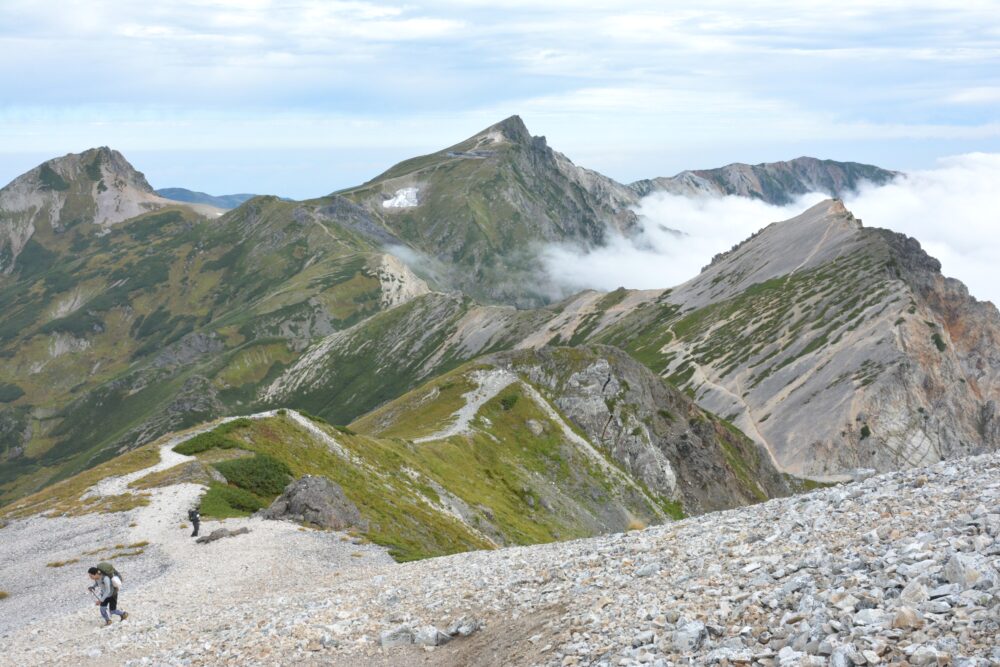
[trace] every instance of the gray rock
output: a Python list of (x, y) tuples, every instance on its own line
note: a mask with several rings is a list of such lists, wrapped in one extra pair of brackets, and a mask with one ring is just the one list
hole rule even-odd
[(247, 526), (239, 529), (231, 531), (225, 528), (220, 528), (213, 531), (209, 534), (196, 539), (196, 543), (204, 544), (216, 541), (224, 538), (246, 534), (250, 532), (250, 530)]
[(635, 571), (635, 577), (646, 577), (654, 575), (658, 573), (660, 569), (659, 563), (649, 563), (639, 568)]
[(853, 618), (856, 625), (880, 625), (884, 624), (886, 617), (885, 612), (878, 609), (863, 609), (855, 614)]
[(264, 519), (288, 520), (309, 524), (328, 529), (341, 530), (351, 527), (367, 529), (367, 522), (362, 518), (358, 509), (344, 494), (339, 485), (325, 477), (307, 475), (289, 484), (281, 495), (266, 509), (259, 513)]
[(747, 648), (738, 648), (720, 647), (708, 653), (705, 657), (706, 664), (717, 664), (723, 661), (727, 661), (730, 663), (750, 663), (753, 659), (753, 652)]
[(452, 637), (456, 636), (467, 637), (476, 631), (481, 627), (481, 623), (476, 619), (469, 617), (462, 617), (449, 625), (445, 633)]
[(421, 628), (414, 634), (414, 643), (425, 646), (439, 646), (445, 644), (451, 640), (450, 636), (442, 632), (435, 627), (429, 625)]
[(961, 586), (966, 589), (982, 584), (990, 585), (996, 582), (997, 574), (992, 567), (976, 558), (962, 554), (954, 554), (948, 561), (942, 573), (946, 581)]
[(688, 652), (697, 650), (705, 639), (707, 635), (706, 626), (700, 621), (692, 621), (684, 624), (673, 632), (672, 638), (675, 649), (684, 652)]
[(414, 642), (414, 633), (412, 628), (407, 625), (401, 625), (381, 633), (380, 638), (380, 643), (383, 648), (392, 648), (409, 645)]
[(632, 639), (632, 644), (633, 648), (651, 644), (655, 641), (655, 636), (654, 631), (648, 630), (639, 633)]

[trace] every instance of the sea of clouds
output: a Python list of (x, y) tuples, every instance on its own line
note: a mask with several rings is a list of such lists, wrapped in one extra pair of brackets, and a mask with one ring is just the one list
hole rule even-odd
[[(620, 287), (644, 289), (672, 287), (694, 277), (717, 253), (725, 251), (769, 223), (791, 218), (827, 196), (815, 192), (783, 207), (741, 197), (688, 197), (656, 192), (643, 199), (637, 209), (642, 225), (641, 233), (629, 239), (614, 234), (606, 246), (586, 252), (568, 246), (552, 245), (542, 251), (547, 273), (567, 290), (590, 288), (608, 290)], [(935, 168), (909, 172), (882, 186), (865, 185), (858, 192), (843, 196), (846, 205), (866, 226), (887, 228), (917, 238), (928, 253), (942, 262), (943, 274), (963, 280), (975, 297), (1000, 305), (1000, 154), (973, 153), (941, 159)]]

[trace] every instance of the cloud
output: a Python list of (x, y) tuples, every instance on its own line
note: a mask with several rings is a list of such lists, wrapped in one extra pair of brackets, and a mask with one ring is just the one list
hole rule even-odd
[(1000, 163), (1000, 153), (973, 153), (941, 159), (937, 168), (912, 172), (883, 187), (865, 187), (856, 195), (844, 198), (846, 205), (869, 226), (885, 227), (916, 238), (928, 253), (941, 261), (943, 274), (962, 280), (975, 297), (1000, 305), (1000, 274), (996, 265), (1000, 259)]
[(583, 253), (573, 246), (553, 245), (543, 250), (543, 261), (549, 274), (568, 289), (592, 288), (606, 290), (622, 287), (637, 289), (652, 289), (672, 287), (694, 276), (718, 253), (726, 250), (767, 224), (792, 217), (826, 196), (817, 194), (809, 195), (787, 206), (777, 206), (737, 196), (713, 197), (707, 196), (689, 197), (664, 193), (655, 193), (643, 199), (637, 209), (642, 226), (642, 232), (633, 239), (614, 234), (606, 246)]
[[(568, 246), (550, 246), (543, 251), (543, 260), (550, 276), (568, 289), (594, 288), (608, 290), (621, 286), (637, 289), (669, 288), (690, 279), (718, 253), (723, 252), (769, 223), (794, 217), (827, 195), (812, 193), (785, 207), (739, 197), (692, 197), (655, 193), (643, 199), (637, 210), (643, 230), (634, 240), (615, 235), (606, 246), (586, 253)], [(929, 254), (941, 261), (944, 274), (962, 280), (977, 298), (1000, 304), (1000, 283), (996, 267), (1000, 251), (1000, 154), (975, 153), (942, 159), (936, 168), (912, 172), (884, 186), (864, 186), (856, 193), (845, 197), (845, 203), (867, 226), (887, 228), (917, 238)]]
[[(512, 113), (521, 113), (531, 129), (571, 156), (620, 179), (645, 178), (733, 161), (762, 162), (805, 154), (878, 163), (895, 168), (926, 166), (928, 158), (974, 150), (1000, 150), (1000, 116), (995, 95), (1000, 49), (995, 0), (892, 0), (875, 4), (867, 0), (763, 0), (754, 4), (732, 0), (635, 0), (626, 4), (581, 0), (430, 0), (418, 4), (389, 0), (175, 0), (166, 4), (129, 0), (0, 1), (0, 87), (8, 93), (0, 103), (0, 153), (30, 152), (56, 155), (104, 143), (122, 150), (172, 150), (177, 164), (192, 159), (191, 151), (294, 147), (351, 149), (337, 156), (345, 162), (366, 162), (373, 148), (391, 145), (411, 154), (441, 149)], [(365, 179), (366, 173), (333, 185), (316, 180), (304, 189), (314, 193)], [(209, 191), (221, 187), (222, 175), (189, 186)], [(380, 124), (381, 131), (353, 132), (352, 124)], [(269, 165), (261, 163), (255, 180), (264, 181)]]
[(946, 101), (955, 104), (995, 104), (1000, 102), (1000, 86), (979, 86), (960, 90), (948, 96)]

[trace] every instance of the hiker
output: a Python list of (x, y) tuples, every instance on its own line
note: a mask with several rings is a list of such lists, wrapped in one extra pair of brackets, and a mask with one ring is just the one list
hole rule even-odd
[(188, 513), (188, 517), (191, 522), (193, 526), (193, 531), (190, 537), (197, 537), (199, 532), (200, 520), (200, 515), (197, 508), (191, 508)]
[(89, 567), (88, 572), (89, 578), (95, 582), (88, 588), (97, 598), (96, 605), (100, 605), (100, 612), (105, 621), (107, 627), (112, 624), (111, 614), (118, 615), (124, 622), (128, 617), (128, 613), (117, 608), (118, 596), (122, 583), (119, 573), (108, 563), (101, 563), (96, 567)]

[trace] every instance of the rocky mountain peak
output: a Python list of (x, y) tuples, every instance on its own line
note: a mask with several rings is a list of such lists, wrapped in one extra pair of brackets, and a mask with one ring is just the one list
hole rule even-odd
[(14, 270), (18, 256), (39, 230), (58, 235), (81, 223), (107, 227), (174, 203), (157, 195), (141, 172), (135, 169), (120, 152), (104, 146), (48, 160), (18, 177), (0, 190), (0, 272), (9, 273)]
[(506, 141), (507, 142), (527, 145), (531, 143), (533, 138), (520, 116), (513, 115), (485, 129), (477, 134), (474, 138), (488, 138), (495, 143)]
[(698, 276), (677, 288), (676, 293), (683, 294), (685, 300), (702, 305), (738, 293), (754, 284), (816, 266), (835, 257), (848, 253), (856, 246), (865, 242), (858, 233), (862, 228), (861, 221), (852, 214), (839, 199), (828, 199), (814, 205), (798, 216), (766, 226), (726, 252), (716, 255)]
[(854, 191), (866, 183), (880, 185), (890, 181), (900, 173), (872, 165), (850, 162), (841, 162), (804, 156), (787, 161), (755, 164), (734, 163), (715, 169), (686, 170), (672, 177), (662, 177), (634, 182), (630, 187), (641, 196), (660, 191), (680, 195), (711, 195), (716, 196), (733, 195), (753, 198), (780, 205), (791, 203), (799, 196), (812, 192), (821, 192), (835, 198)]
[(103, 189), (99, 184), (96, 191), (105, 192), (104, 188), (130, 188), (142, 193), (151, 195), (155, 193), (143, 174), (133, 167), (120, 152), (106, 146), (102, 146), (52, 159), (28, 172), (25, 176), (36, 181), (36, 187), (42, 191), (69, 191), (74, 183), (79, 183), (83, 190), (92, 183), (104, 183)]

